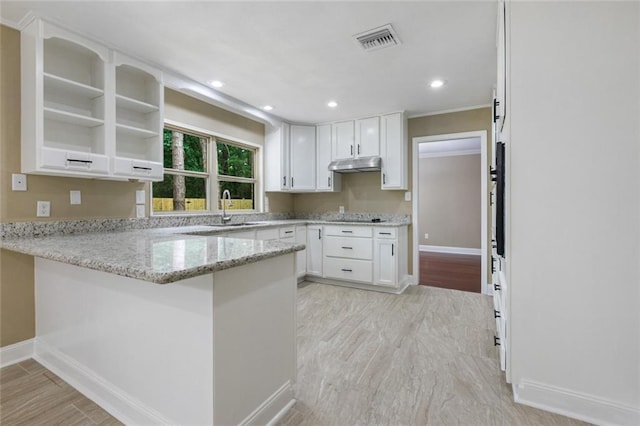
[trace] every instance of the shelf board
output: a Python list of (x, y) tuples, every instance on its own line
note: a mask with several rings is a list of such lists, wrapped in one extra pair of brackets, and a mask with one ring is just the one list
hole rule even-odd
[(158, 133), (142, 128), (121, 124), (116, 124), (116, 131), (139, 137), (145, 138), (149, 138), (153, 137), (158, 136)]
[(48, 73), (43, 73), (44, 82), (46, 87), (50, 87), (54, 89), (62, 90), (77, 95), (84, 96), (90, 99), (96, 98), (104, 94), (104, 90), (97, 88)]
[(142, 113), (148, 113), (158, 111), (159, 107), (155, 105), (144, 102), (131, 98), (118, 94), (116, 94), (116, 106), (126, 109), (131, 110)]
[(95, 127), (99, 126), (104, 124), (104, 120), (99, 119), (83, 115), (72, 113), (65, 111), (48, 107), (44, 107), (44, 117), (48, 119), (64, 122), (88, 128)]

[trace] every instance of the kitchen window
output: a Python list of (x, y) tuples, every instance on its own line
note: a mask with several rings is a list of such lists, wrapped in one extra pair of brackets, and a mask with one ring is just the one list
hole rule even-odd
[(217, 211), (222, 209), (221, 198), (224, 190), (229, 190), (231, 195), (231, 207), (226, 199), (224, 207), (228, 210), (256, 211), (256, 166), (257, 148), (228, 139), (224, 139), (205, 133), (172, 126), (165, 126), (163, 134), (164, 160), (164, 181), (152, 183), (152, 205), (154, 213), (177, 212), (193, 213), (198, 212)]

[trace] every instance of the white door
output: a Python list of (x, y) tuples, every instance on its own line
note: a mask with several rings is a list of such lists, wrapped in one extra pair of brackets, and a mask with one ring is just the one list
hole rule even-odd
[(306, 275), (323, 276), (323, 243), (322, 226), (311, 226), (307, 226), (307, 237), (306, 248), (307, 256)]
[(309, 126), (291, 125), (290, 140), (291, 157), (290, 168), (291, 172), (290, 189), (294, 191), (305, 190), (314, 190), (316, 181), (315, 170), (316, 164), (316, 143), (315, 126)]
[(393, 287), (397, 287), (397, 244), (396, 240), (376, 239), (374, 245), (374, 285)]
[(332, 151), (333, 159), (346, 159), (354, 157), (354, 121), (348, 121), (346, 122), (335, 123), (333, 126), (333, 136)]
[(356, 157), (380, 156), (380, 121), (378, 116), (369, 118), (357, 120), (356, 125), (356, 146), (354, 149)]

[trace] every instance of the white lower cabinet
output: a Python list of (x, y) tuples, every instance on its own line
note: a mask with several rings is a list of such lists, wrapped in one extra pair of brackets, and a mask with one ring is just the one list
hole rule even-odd
[(306, 275), (309, 276), (323, 277), (323, 227), (320, 225), (307, 225), (306, 256), (307, 256), (306, 269)]
[[(297, 277), (301, 278), (305, 276), (307, 271), (307, 249), (300, 251), (296, 252), (296, 259)], [(307, 229), (306, 225), (299, 225), (295, 227), (295, 242), (299, 244), (307, 244)]]
[(325, 256), (324, 263), (325, 277), (348, 281), (367, 283), (371, 283), (372, 279), (372, 261), (359, 260), (355, 259), (338, 258)]
[(406, 263), (404, 247), (400, 247), (401, 241), (406, 247), (406, 227), (398, 229), (396, 228), (376, 228), (374, 231), (374, 266), (373, 285), (392, 287), (396, 288), (401, 284), (406, 273)]

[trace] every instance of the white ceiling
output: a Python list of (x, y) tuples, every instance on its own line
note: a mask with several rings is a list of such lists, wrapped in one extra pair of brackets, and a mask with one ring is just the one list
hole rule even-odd
[[(318, 123), (401, 110), (413, 115), (490, 104), (495, 79), (496, 59), (495, 45), (496, 7), (495, 1), (429, 1), (321, 2), (299, 1), (271, 2), (263, 1), (203, 2), (181, 1), (71, 1), (1, 1), (0, 8), (2, 22), (16, 27), (29, 11), (168, 70), (205, 84), (210, 80), (220, 80), (225, 83), (220, 92), (256, 107), (269, 104), (275, 107), (271, 114), (293, 122)], [(402, 45), (365, 53), (354, 40), (353, 35), (389, 23), (393, 24)], [(443, 78), (448, 84), (437, 90), (427, 88), (433, 78)], [(339, 107), (332, 110), (325, 105), (330, 100), (338, 101)]]

